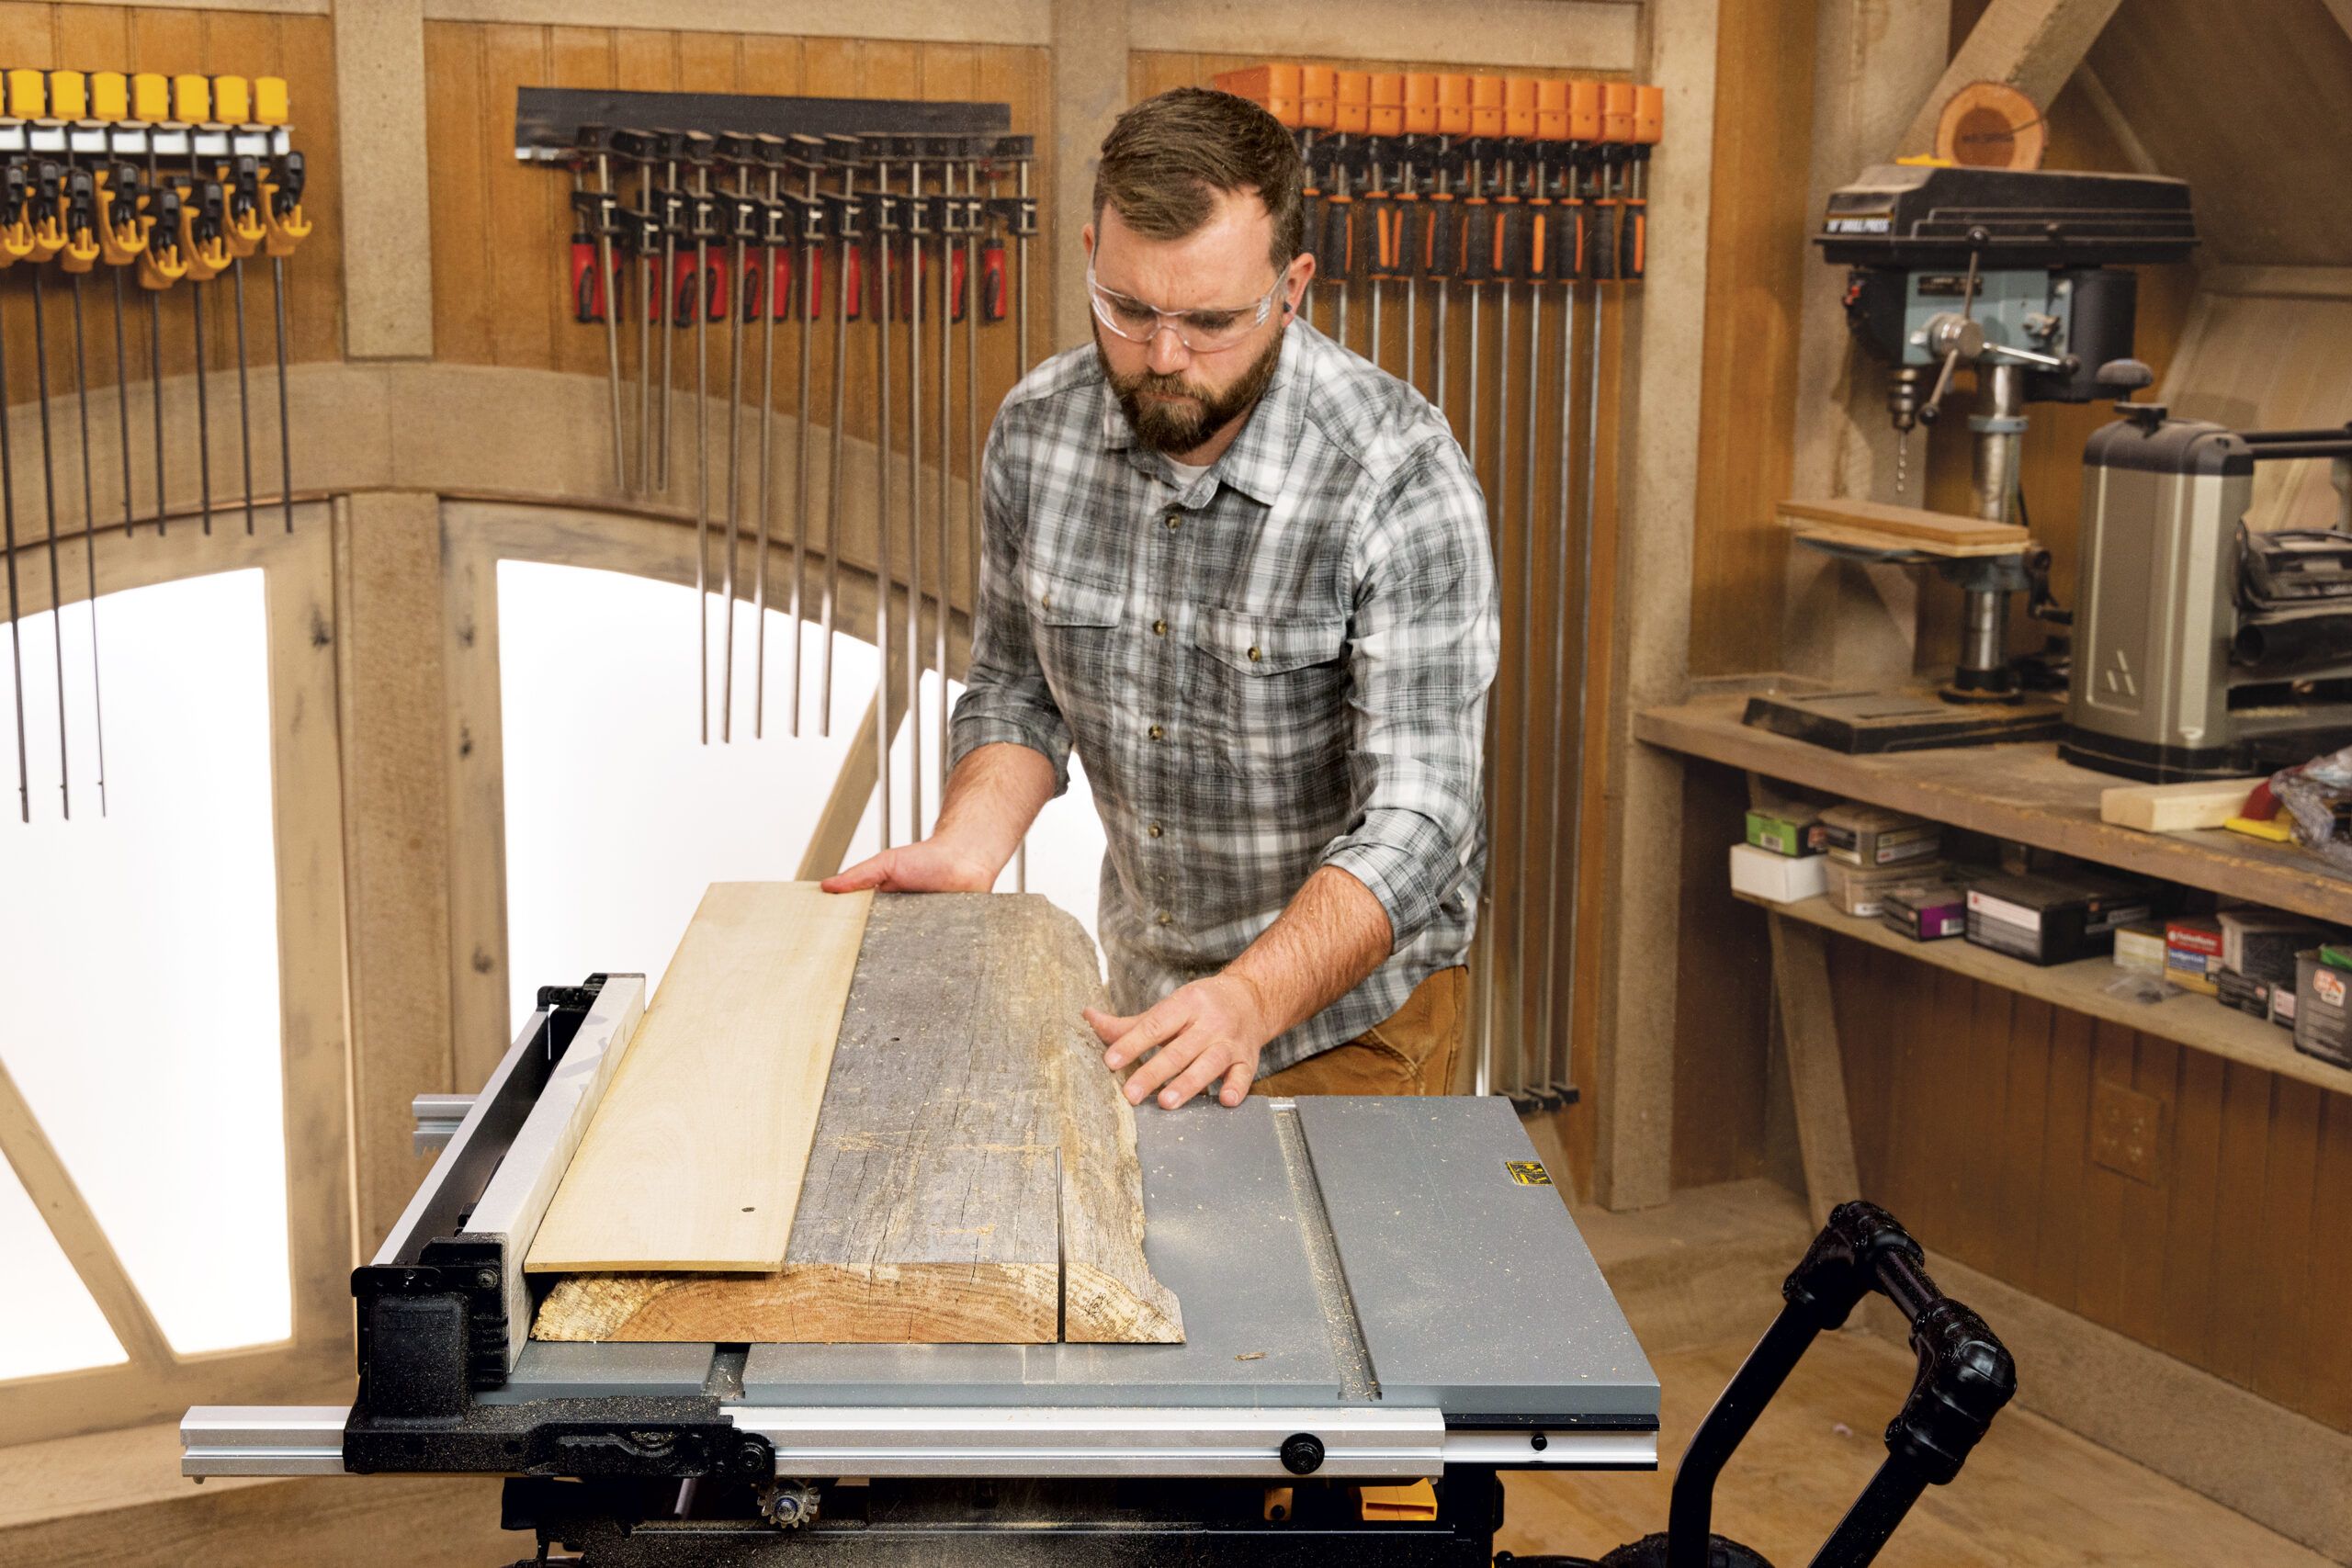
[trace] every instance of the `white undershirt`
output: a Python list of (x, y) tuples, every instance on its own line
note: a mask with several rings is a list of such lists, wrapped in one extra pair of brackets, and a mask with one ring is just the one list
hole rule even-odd
[(1180, 491), (1187, 491), (1215, 465), (1196, 465), (1186, 464), (1168, 456), (1165, 459)]

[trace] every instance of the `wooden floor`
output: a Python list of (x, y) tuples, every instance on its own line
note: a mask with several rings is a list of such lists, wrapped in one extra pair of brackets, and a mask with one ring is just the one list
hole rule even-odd
[[(2084, 1568), (2093, 1564), (2163, 1568), (2262, 1563), (2267, 1568), (2325, 1568), (2328, 1560), (2042, 1418), (2012, 1406), (2002, 1414), (1958, 1481), (1922, 1498), (1877, 1561), (1886, 1568)], [(1863, 1333), (1824, 1336), (1762, 1417), (1717, 1486), (1715, 1529), (1758, 1550), (1781, 1568), (1806, 1563), (1884, 1454), (1883, 1429), (1908, 1390), (1915, 1367), (1909, 1351)], [(1508, 1482), (1507, 1526), (1497, 1544), (1520, 1553), (1572, 1552), (1596, 1556), (1611, 1546), (1663, 1528), (1673, 1469), (1671, 1456), (1655, 1475), (1517, 1475)], [(1675, 1456), (1754, 1341), (1745, 1335), (1653, 1356), (1665, 1389), (1661, 1455)]]

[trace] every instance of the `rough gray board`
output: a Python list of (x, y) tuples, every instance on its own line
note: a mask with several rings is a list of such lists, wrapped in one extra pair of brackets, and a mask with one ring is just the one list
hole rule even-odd
[(1450, 1415), (1657, 1416), (1658, 1381), (1566, 1211), (1560, 1189), (1513, 1182), (1506, 1162), (1538, 1157), (1507, 1102), (1498, 1099), (1302, 1098), (1295, 1102), (1384, 1404), (1438, 1404)]
[(1233, 1111), (1203, 1100), (1171, 1113), (1147, 1107), (1136, 1117), (1146, 1208), (1146, 1254), (1154, 1275), (1185, 1303), (1186, 1343), (1179, 1345), (762, 1345), (751, 1349), (743, 1398), (752, 1404), (1282, 1404), (1336, 1401), (1340, 1390), (1267, 1102), (1254, 1099)]

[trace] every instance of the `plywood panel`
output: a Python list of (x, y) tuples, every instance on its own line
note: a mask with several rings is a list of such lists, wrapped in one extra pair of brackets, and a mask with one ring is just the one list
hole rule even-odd
[(670, 964), (638, 1037), (564, 1179), (526, 1262), (531, 1271), (775, 1269), (782, 1262), (871, 895), (825, 895), (810, 884), (713, 884)]

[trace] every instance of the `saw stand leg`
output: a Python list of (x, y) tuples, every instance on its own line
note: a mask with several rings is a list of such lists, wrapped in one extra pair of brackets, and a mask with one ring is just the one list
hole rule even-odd
[[(1768, 910), (1766, 915), (1771, 948), (1773, 993), (1786, 1054), (1809, 1211), (1815, 1225), (1822, 1225), (1837, 1204), (1860, 1196), (1850, 1118), (1826, 961), (1826, 934), (1817, 926)], [(1751, 802), (1763, 805), (1760, 779), (1749, 774)]]

